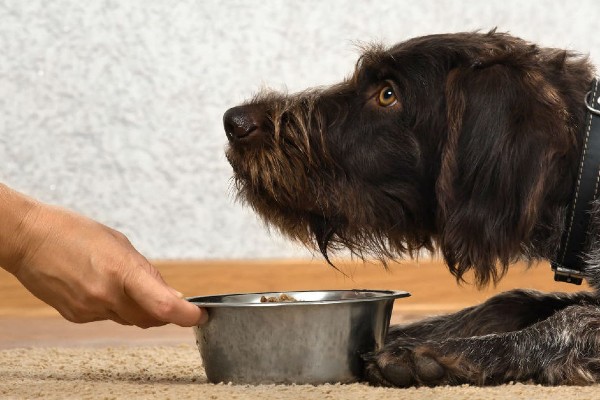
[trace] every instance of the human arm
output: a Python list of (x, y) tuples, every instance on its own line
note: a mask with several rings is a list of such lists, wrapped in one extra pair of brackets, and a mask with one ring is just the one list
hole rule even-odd
[(32, 294), (53, 307), (67, 320), (75, 322), (87, 322), (109, 319), (122, 324), (139, 326), (143, 328), (173, 323), (182, 326), (193, 326), (208, 319), (206, 312), (181, 298), (181, 294), (166, 284), (159, 273), (131, 244), (123, 234), (90, 219), (61, 208), (43, 204), (0, 184), (0, 265), (15, 276)]

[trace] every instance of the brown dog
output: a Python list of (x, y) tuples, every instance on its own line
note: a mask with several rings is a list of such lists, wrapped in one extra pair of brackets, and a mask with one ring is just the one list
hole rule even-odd
[[(346, 247), (356, 255), (386, 260), (438, 248), (457, 280), (472, 269), (479, 286), (501, 278), (510, 264), (518, 259), (552, 259), (557, 253), (577, 179), (584, 138), (586, 111), (583, 100), (592, 85), (593, 69), (587, 58), (565, 50), (542, 48), (512, 36), (493, 31), (487, 34), (470, 33), (424, 36), (388, 48), (374, 47), (365, 51), (350, 78), (334, 86), (295, 94), (261, 93), (246, 104), (227, 111), (223, 120), (230, 144), (227, 152), (240, 196), (270, 224), (292, 238), (319, 249), (327, 259), (328, 251)], [(498, 295), (480, 306), (405, 326), (392, 327), (383, 350), (366, 356), (365, 377), (374, 384), (403, 386), (470, 383), (491, 384), (512, 381), (533, 381), (546, 384), (576, 384), (600, 382), (600, 308), (596, 293), (550, 294), (519, 290)], [(597, 245), (598, 205), (594, 205), (584, 275), (594, 289), (600, 289), (600, 249)]]

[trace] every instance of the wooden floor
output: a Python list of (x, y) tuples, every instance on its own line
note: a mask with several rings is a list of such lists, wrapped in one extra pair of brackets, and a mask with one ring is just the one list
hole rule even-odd
[[(469, 284), (460, 286), (439, 261), (404, 262), (392, 265), (386, 271), (381, 265), (350, 262), (338, 262), (339, 272), (320, 261), (300, 260), (212, 261), (163, 261), (157, 260), (153, 263), (158, 267), (167, 282), (187, 296), (247, 292), (336, 289), (393, 289), (411, 292), (412, 297), (396, 301), (392, 323), (420, 318), (424, 316), (455, 311), (461, 308), (480, 303), (494, 294), (513, 288), (530, 288), (546, 291), (575, 291), (587, 288), (552, 281), (553, 277), (548, 264), (541, 264), (528, 269), (522, 265), (515, 265), (497, 287), (479, 291)], [(0, 348), (31, 346), (88, 346), (193, 343), (191, 329), (171, 326), (143, 330), (133, 327), (121, 326), (111, 322), (101, 322), (79, 325), (62, 320), (57, 312), (28, 293), (12, 275), (0, 270)]]

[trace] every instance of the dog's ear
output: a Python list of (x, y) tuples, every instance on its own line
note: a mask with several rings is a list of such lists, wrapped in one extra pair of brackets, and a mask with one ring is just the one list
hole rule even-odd
[(540, 213), (540, 205), (547, 191), (547, 177), (556, 166), (554, 161), (569, 145), (565, 144), (566, 108), (556, 92), (536, 70), (527, 71), (500, 63), (485, 66), (475, 62), (472, 66), (452, 69), (446, 80), (446, 94), (448, 135), (442, 151), (440, 172), (436, 185), (438, 205), (439, 245), (451, 272), (460, 280), (466, 271), (474, 269), (476, 283), (482, 286), (492, 281), (496, 282), (520, 253), (522, 244), (530, 236)]

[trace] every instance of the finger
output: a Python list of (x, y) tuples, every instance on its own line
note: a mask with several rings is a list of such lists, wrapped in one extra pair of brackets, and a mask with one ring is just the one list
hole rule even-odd
[[(124, 325), (134, 325), (143, 329), (165, 325), (167, 322), (158, 319), (154, 316), (147, 312), (130, 299), (128, 299), (121, 302), (114, 312), (121, 321), (125, 321)], [(110, 318), (114, 320), (118, 322), (116, 319)]]
[(171, 288), (159, 280), (149, 274), (140, 268), (132, 271), (127, 277), (124, 284), (125, 288), (125, 293), (142, 309), (157, 320), (175, 324), (186, 327), (194, 326), (204, 322), (208, 317), (206, 311), (196, 306), (174, 294)]
[(108, 311), (108, 319), (109, 319), (122, 325), (130, 326), (135, 324), (123, 318), (113, 311)]
[(134, 325), (138, 327), (146, 329), (147, 328), (165, 325), (167, 322), (158, 319), (144, 309), (138, 304), (125, 292), (125, 288), (123, 286), (123, 291), (113, 303), (109, 312), (110, 317), (113, 321), (121, 323), (124, 325)]

